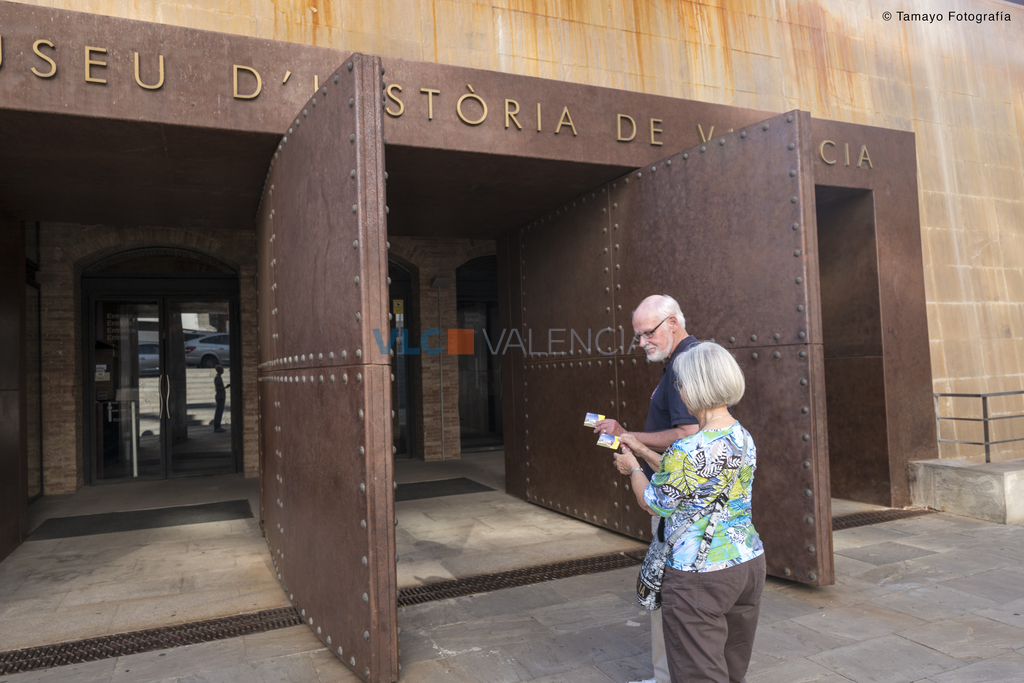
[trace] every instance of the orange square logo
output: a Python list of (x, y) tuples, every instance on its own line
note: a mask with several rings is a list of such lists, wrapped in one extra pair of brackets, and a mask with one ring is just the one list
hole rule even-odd
[(474, 355), (474, 329), (448, 329), (448, 355)]

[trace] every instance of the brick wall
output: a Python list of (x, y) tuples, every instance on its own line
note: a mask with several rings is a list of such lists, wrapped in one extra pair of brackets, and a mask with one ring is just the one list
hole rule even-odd
[(44, 494), (48, 495), (72, 493), (84, 484), (84, 461), (82, 399), (82, 367), (81, 272), (89, 265), (118, 252), (148, 247), (174, 247), (194, 250), (213, 257), (235, 268), (239, 274), (242, 359), (242, 414), (244, 474), (250, 477), (258, 475), (258, 401), (256, 387), (256, 341), (255, 237), (253, 232), (211, 229), (93, 226), (66, 224), (43, 224), (40, 237), (40, 270), (36, 278), (40, 284), (42, 337)]
[[(412, 369), (417, 457), (428, 460), (442, 460), (442, 411), (443, 415), (443, 459), (452, 459), (461, 457), (458, 399), (458, 356), (447, 356), (447, 330), (457, 328), (456, 293), (455, 279), (457, 267), (475, 258), (496, 253), (496, 243), (492, 240), (479, 240), (403, 237), (390, 237), (390, 257), (412, 274), (414, 292), (411, 303), (416, 326), (410, 330), (410, 340), (417, 344), (424, 329), (440, 327), (443, 352), (439, 355), (422, 354), (413, 357)], [(448, 278), (452, 283), (441, 291), (430, 286), (434, 278)], [(436, 345), (438, 337), (430, 337), (430, 346)], [(440, 298), (440, 325), (438, 317), (439, 294)], [(440, 397), (443, 376), (443, 403)]]

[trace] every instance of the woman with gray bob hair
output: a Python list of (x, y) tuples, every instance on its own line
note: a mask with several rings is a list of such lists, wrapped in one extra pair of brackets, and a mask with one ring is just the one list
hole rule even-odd
[[(621, 474), (628, 474), (639, 504), (653, 515), (662, 517), (658, 538), (672, 541), (661, 588), (664, 633), (672, 681), (726, 683), (743, 681), (750, 661), (766, 572), (763, 547), (751, 519), (752, 484), (756, 467), (756, 450), (751, 436), (728, 410), (742, 399), (745, 388), (744, 375), (730, 352), (713, 342), (700, 342), (681, 354), (673, 363), (679, 393), (691, 414), (698, 418), (699, 432), (675, 441), (662, 456), (650, 450), (631, 434), (622, 436), (622, 453), (615, 454), (615, 463)], [(637, 461), (637, 455), (661, 466), (650, 482)]]

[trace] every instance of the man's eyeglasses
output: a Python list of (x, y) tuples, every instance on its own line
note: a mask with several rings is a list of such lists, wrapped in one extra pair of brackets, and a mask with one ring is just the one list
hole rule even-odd
[(632, 340), (632, 344), (635, 345), (639, 343), (641, 337), (649, 341), (654, 335), (658, 329), (668, 318), (667, 316), (657, 325), (650, 330), (639, 333), (634, 335)]

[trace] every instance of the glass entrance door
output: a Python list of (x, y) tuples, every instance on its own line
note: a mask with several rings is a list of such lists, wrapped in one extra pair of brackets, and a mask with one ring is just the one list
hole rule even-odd
[(167, 380), (170, 390), (167, 398), (169, 463), (168, 476), (229, 473), (235, 471), (230, 394), (233, 358), (230, 302), (226, 300), (206, 301), (172, 300), (167, 302)]
[(97, 300), (94, 304), (92, 358), (88, 368), (91, 375), (91, 404), (94, 429), (94, 480), (101, 480), (162, 477), (164, 472), (161, 442), (163, 405), (161, 396), (160, 329), (160, 307), (158, 301)]
[(233, 330), (234, 299), (200, 300), (184, 297), (160, 296), (145, 299), (99, 298), (93, 299), (87, 380), (90, 391), (86, 419), (92, 422), (91, 452), (93, 482), (232, 473), (238, 471), (237, 446), (240, 436), (233, 432), (232, 405), (232, 376), (237, 377), (239, 362)]

